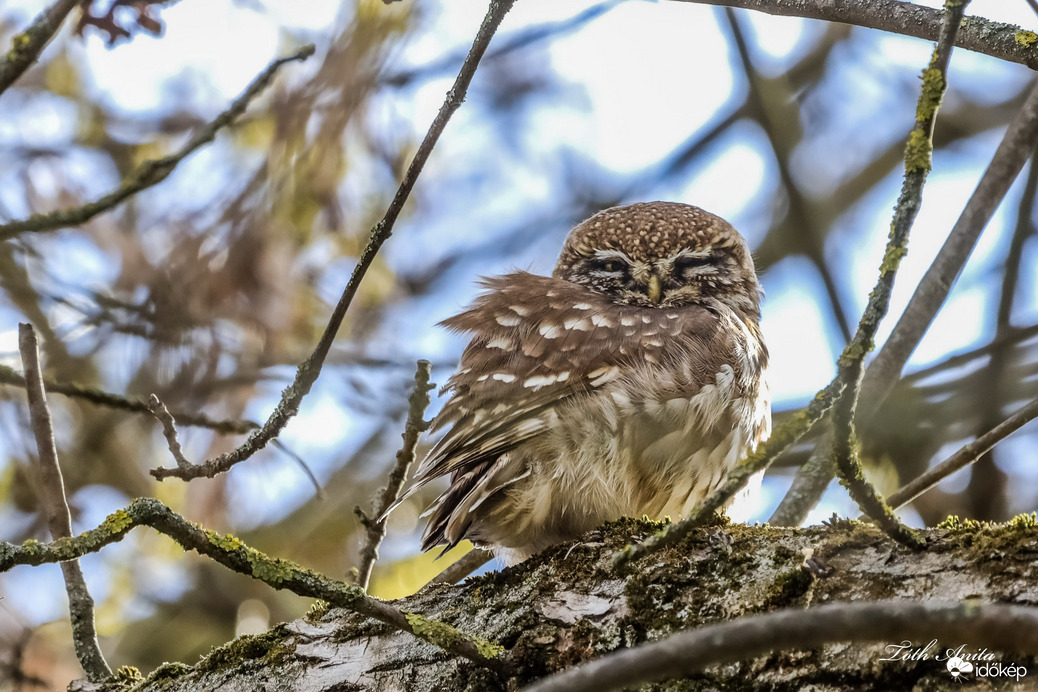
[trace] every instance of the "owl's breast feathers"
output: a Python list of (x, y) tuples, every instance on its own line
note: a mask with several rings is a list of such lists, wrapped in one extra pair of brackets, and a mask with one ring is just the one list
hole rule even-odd
[[(658, 439), (673, 429), (686, 430), (678, 442), (687, 448), (690, 438), (711, 445), (730, 436), (739, 456), (769, 434), (770, 417), (768, 394), (762, 375), (768, 360), (755, 319), (741, 316), (719, 303), (676, 308), (649, 308), (617, 304), (581, 286), (560, 279), (519, 272), (484, 280), (487, 289), (468, 310), (443, 322), (451, 330), (473, 334), (457, 371), (443, 389), (452, 395), (432, 424), (432, 430), (449, 428), (418, 469), (414, 490), (435, 478), (450, 474), (451, 484), (429, 510), (432, 515), (423, 540), (425, 550), (440, 543), (454, 544), (466, 536), (480, 506), (532, 472), (530, 456), (586, 452), (642, 455), (654, 472), (665, 474), (674, 451)], [(627, 451), (616, 450), (617, 441), (601, 442), (625, 428)], [(634, 420), (639, 413), (649, 421), (673, 419), (658, 430)], [(680, 458), (686, 465), (694, 450), (683, 450)], [(587, 469), (577, 472), (581, 479), (599, 472)], [(583, 425), (573, 426), (574, 416), (584, 416)], [(610, 430), (597, 432), (587, 428), (597, 425)]]

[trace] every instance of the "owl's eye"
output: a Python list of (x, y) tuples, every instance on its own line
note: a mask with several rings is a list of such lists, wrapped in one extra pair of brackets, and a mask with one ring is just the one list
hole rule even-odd
[(593, 260), (589, 266), (590, 270), (604, 273), (617, 274), (625, 272), (629, 269), (628, 263), (619, 258), (612, 257)]
[(708, 256), (698, 256), (684, 255), (675, 259), (674, 264), (674, 274), (679, 277), (687, 276), (692, 270), (712, 264), (713, 262), (712, 258)]

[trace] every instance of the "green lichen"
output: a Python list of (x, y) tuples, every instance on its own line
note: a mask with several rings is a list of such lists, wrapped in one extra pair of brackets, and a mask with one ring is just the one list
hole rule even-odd
[(796, 604), (801, 597), (808, 593), (815, 579), (809, 571), (799, 565), (793, 569), (779, 574), (769, 588), (762, 606), (762, 610), (767, 611)]
[(247, 545), (240, 539), (231, 534), (220, 535), (208, 529), (205, 533), (210, 543), (225, 553), (238, 553), (250, 564), (252, 576), (272, 585), (280, 584), (291, 579), (296, 573), (295, 566), (290, 562), (268, 557), (263, 553)]
[(455, 628), (445, 623), (430, 619), (417, 613), (404, 613), (405, 616), (415, 635), (441, 648), (446, 649), (452, 648), (461, 642), (466, 641), (474, 645), (480, 655), (487, 659), (493, 659), (504, 652), (504, 647), (500, 645), (478, 637), (465, 635)]
[(101, 525), (100, 529), (109, 535), (114, 535), (122, 532), (129, 528), (133, 525), (133, 518), (124, 510), (118, 510), (108, 516)]
[(1014, 40), (1017, 44), (1027, 48), (1033, 47), (1038, 41), (1038, 35), (1034, 32), (1026, 30), (1019, 30), (1014, 35)]
[(151, 686), (164, 681), (173, 681), (193, 671), (192, 667), (180, 662), (165, 662), (157, 668), (148, 676), (147, 681)]
[(881, 273), (886, 274), (896, 272), (902, 259), (907, 255), (907, 248), (897, 245), (890, 245), (887, 249), (881, 265)]
[(864, 343), (860, 343), (857, 341), (852, 341), (845, 349), (839, 358), (838, 362), (841, 367), (848, 367), (864, 359), (865, 355), (872, 350), (874, 344), (870, 339)]
[(22, 543), (22, 548), (28, 556), (33, 556), (39, 555), (42, 551), (42, 545), (37, 539), (28, 539)]
[(944, 77), (940, 70), (932, 66), (923, 70), (922, 75), (923, 86), (917, 106), (916, 121), (920, 123), (927, 123), (932, 121), (941, 103), (945, 87)]
[(912, 130), (909, 136), (905, 152), (905, 168), (907, 173), (920, 172), (928, 172), (931, 168), (932, 143), (927, 135), (919, 128)]
[(329, 602), (319, 599), (312, 603), (305, 616), (306, 620), (310, 622), (315, 622), (324, 616), (328, 611), (330, 607)]
[(144, 678), (138, 669), (133, 666), (125, 665), (118, 668), (114, 674), (116, 681), (123, 684), (130, 685), (142, 682)]
[(262, 659), (266, 664), (275, 665), (295, 650), (294, 644), (285, 643), (289, 633), (284, 625), (279, 625), (264, 633), (257, 635), (244, 635), (222, 646), (213, 649), (210, 654), (197, 664), (196, 670), (201, 673), (215, 672), (246, 661)]

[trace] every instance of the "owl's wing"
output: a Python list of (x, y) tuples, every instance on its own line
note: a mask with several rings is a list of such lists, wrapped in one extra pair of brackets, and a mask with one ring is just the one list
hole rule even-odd
[(442, 323), (451, 330), (474, 334), (457, 371), (443, 388), (452, 395), (432, 424), (432, 430), (449, 428), (419, 467), (412, 492), (434, 478), (451, 475), (451, 487), (435, 502), (424, 542), (426, 549), (441, 542), (457, 543), (471, 520), (455, 511), (472, 509), (496, 491), (519, 479), (527, 470), (507, 452), (545, 432), (556, 422), (556, 409), (564, 400), (584, 396), (624, 375), (626, 363), (657, 362), (666, 356), (665, 344), (679, 338), (689, 380), (682, 388), (694, 393), (711, 379), (728, 350), (720, 344), (716, 316), (705, 308), (657, 309), (615, 304), (584, 287), (559, 279), (520, 272), (485, 280), (486, 291), (468, 310)]

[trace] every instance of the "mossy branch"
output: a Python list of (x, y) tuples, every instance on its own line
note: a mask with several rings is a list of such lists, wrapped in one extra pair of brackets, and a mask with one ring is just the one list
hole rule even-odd
[(323, 334), (312, 354), (298, 366), (294, 380), (282, 393), (281, 399), (262, 427), (237, 448), (205, 462), (188, 468), (153, 468), (150, 473), (159, 480), (172, 477), (188, 480), (201, 477), (213, 477), (249, 458), (273, 440), (296, 414), (302, 401), (318, 378), (328, 353), (362, 280), (380, 249), (388, 238), (422, 170), (452, 115), (462, 104), (479, 63), (505, 15), (512, 7), (514, 0), (491, 0), (489, 8), (458, 74), (443, 103), (415, 154), (384, 216), (371, 230), (369, 239), (334, 309)]
[(502, 647), (480, 638), (468, 636), (451, 626), (415, 613), (406, 613), (367, 595), (361, 587), (341, 582), (302, 567), (290, 561), (271, 557), (249, 546), (233, 535), (221, 535), (189, 522), (154, 498), (137, 498), (125, 509), (111, 514), (101, 525), (78, 536), (58, 539), (51, 543), (29, 540), (20, 545), (0, 541), (0, 574), (18, 565), (36, 565), (74, 560), (121, 540), (136, 526), (148, 526), (172, 538), (186, 550), (193, 550), (236, 572), (252, 577), (276, 589), (283, 589), (304, 597), (314, 598), (374, 619), (411, 634), (444, 650), (499, 672), (503, 671), (505, 665), (499, 656), (503, 651)]
[(627, 546), (613, 557), (614, 567), (620, 569), (636, 560), (681, 541), (695, 529), (713, 517), (715, 512), (731, 500), (746, 484), (753, 475), (768, 468), (772, 462), (793, 445), (823, 417), (839, 396), (843, 388), (842, 382), (835, 380), (824, 389), (818, 392), (810, 404), (774, 430), (769, 439), (763, 443), (731, 472), (725, 484), (687, 517), (678, 523), (668, 525), (641, 543)]
[(10, 49), (0, 58), (0, 95), (13, 84), (30, 66), (36, 62), (43, 50), (57, 32), (67, 16), (82, 0), (59, 0), (40, 14), (28, 28), (12, 37)]
[(844, 392), (834, 405), (832, 414), (833, 430), (832, 453), (838, 476), (862, 511), (874, 519), (883, 530), (895, 540), (915, 549), (925, 548), (925, 540), (899, 521), (894, 512), (865, 478), (858, 455), (858, 444), (854, 420), (864, 369), (864, 356), (873, 348), (876, 331), (889, 308), (890, 297), (899, 265), (906, 253), (909, 235), (920, 206), (923, 188), (931, 166), (932, 138), (937, 113), (947, 85), (947, 71), (950, 57), (968, 0), (946, 0), (942, 32), (929, 64), (922, 74), (922, 88), (917, 107), (916, 122), (909, 136), (905, 154), (905, 173), (901, 193), (896, 206), (887, 245), (879, 270), (879, 277), (869, 299), (854, 338), (839, 358), (837, 378), (845, 384)]

